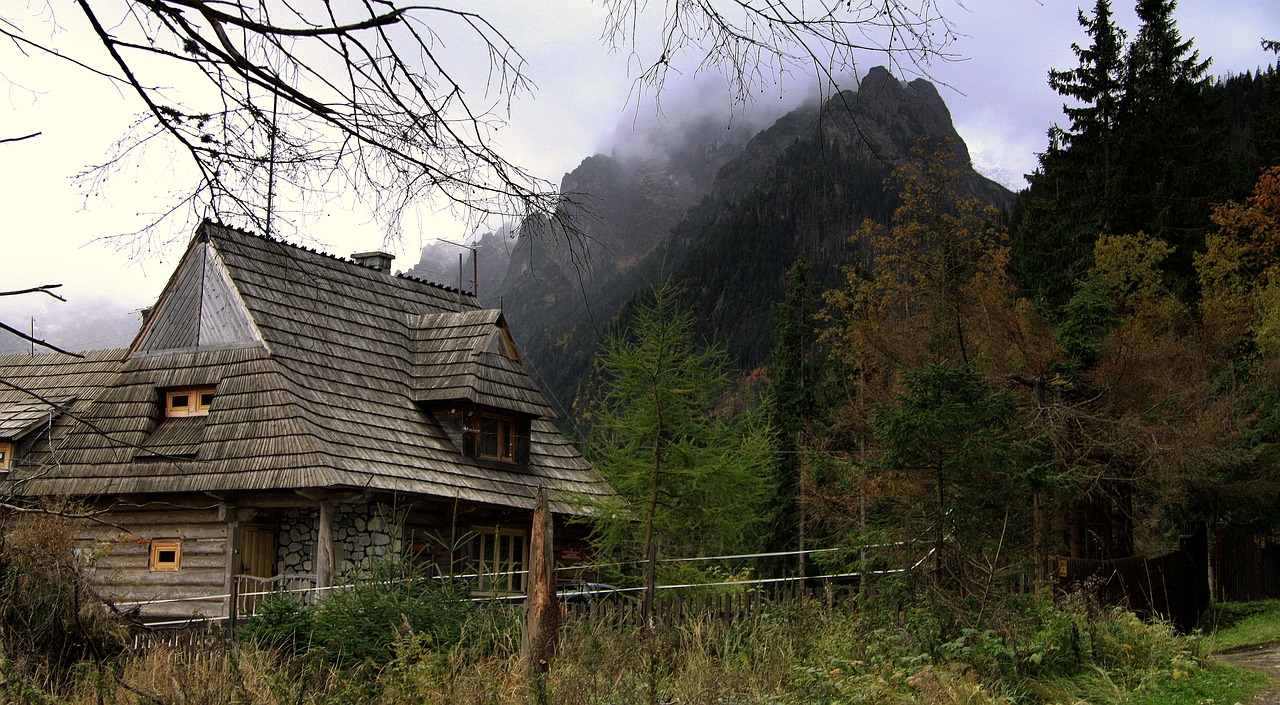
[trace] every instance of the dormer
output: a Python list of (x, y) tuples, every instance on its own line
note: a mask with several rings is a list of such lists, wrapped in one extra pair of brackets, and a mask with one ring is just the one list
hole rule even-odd
[(6, 473), (16, 467), (24, 453), (28, 451), (37, 438), (43, 435), (39, 430), (49, 428), (55, 419), (59, 416), (75, 401), (75, 397), (67, 396), (60, 396), (43, 400), (35, 400), (24, 403), (14, 403), (0, 406), (0, 473)]
[(234, 283), (228, 273), (217, 250), (202, 231), (193, 240), (179, 265), (167, 283), (157, 303), (144, 317), (143, 325), (130, 349), (130, 357), (178, 352), (257, 346), (262, 346), (262, 338)]
[(413, 400), (434, 416), (450, 434), (461, 453), (482, 462), (523, 464), (527, 461), (529, 432), (533, 419), (554, 417), (553, 410), (524, 370), (518, 353), (501, 312), (496, 310), (415, 315), (410, 322), (413, 342)]

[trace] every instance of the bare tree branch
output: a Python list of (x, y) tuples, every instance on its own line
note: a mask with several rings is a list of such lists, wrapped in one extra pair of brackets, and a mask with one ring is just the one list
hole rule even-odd
[(0, 291), (0, 296), (4, 296), (23, 295), (31, 293), (44, 293), (60, 301), (66, 302), (66, 299), (52, 292), (51, 289), (60, 288), (63, 284), (51, 284), (49, 285), (43, 285), (26, 289), (7, 291)]
[[(78, 353), (68, 351), (46, 341), (32, 336), (8, 325), (0, 321), (0, 329), (7, 331), (29, 342), (55, 351), (63, 354), (78, 358), (83, 358), (84, 356)], [(3, 379), (0, 383), (6, 383)]]
[(43, 132), (36, 132), (19, 137), (9, 138), (0, 138), (0, 144), (5, 143), (18, 142), (34, 138), (40, 136)]
[[(29, 39), (15, 21), (0, 21), (0, 34), (20, 47), (52, 55), (132, 89), (143, 115), (103, 162), (80, 174), (81, 185), (94, 193), (147, 146), (176, 146), (180, 160), (195, 166), (194, 184), (174, 192), (172, 203), (153, 215), (149, 231), (170, 217), (210, 218), (270, 233), (279, 193), (298, 204), (336, 192), (356, 195), (371, 207), (390, 240), (398, 235), (405, 212), (419, 204), (451, 208), (477, 225), (494, 217), (517, 220), (533, 213), (560, 220), (568, 211), (554, 185), (508, 160), (494, 142), (516, 98), (531, 91), (525, 59), (492, 19), (460, 8), (382, 0), (296, 2), (281, 0), (75, 0), (113, 66), (109, 69)], [(659, 92), (678, 58), (694, 57), (699, 69), (723, 72), (735, 101), (751, 100), (752, 93), (793, 70), (817, 77), (831, 88), (852, 77), (863, 52), (880, 53), (892, 67), (913, 67), (943, 57), (956, 36), (933, 0), (910, 3), (899, 0), (684, 0), (651, 6), (636, 0), (606, 0), (605, 42), (633, 52), (637, 90)], [(659, 21), (656, 54), (640, 56), (650, 39), (642, 15)], [(467, 71), (477, 58), (488, 63), (487, 77), (478, 80)]]

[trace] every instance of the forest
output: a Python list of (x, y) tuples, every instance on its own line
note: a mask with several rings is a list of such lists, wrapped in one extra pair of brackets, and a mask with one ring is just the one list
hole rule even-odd
[[(770, 191), (746, 209), (689, 218), (732, 245), (704, 248), (626, 314), (633, 317), (603, 347), (579, 416), (596, 463), (633, 501), (690, 521), (706, 496), (748, 480), (754, 505), (667, 529), (666, 551), (741, 553), (845, 547), (825, 570), (844, 574), (853, 555), (864, 570), (902, 564), (907, 557), (881, 547), (927, 542), (934, 581), (968, 595), (1045, 584), (1051, 557), (1104, 561), (1167, 554), (1189, 539), (1223, 548), (1266, 539), (1276, 524), (1277, 324), (1276, 238), (1280, 236), (1280, 100), (1274, 69), (1219, 79), (1172, 21), (1172, 3), (1138, 2), (1141, 27), (1131, 39), (1114, 24), (1108, 1), (1078, 17), (1088, 41), (1074, 46), (1078, 66), (1052, 71), (1048, 84), (1067, 101), (1067, 124), (1054, 126), (1029, 187), (1010, 205), (991, 198), (952, 142), (926, 139), (884, 182), (884, 196), (862, 199), (866, 178), (839, 180), (843, 194), (809, 170), (766, 180)], [(843, 229), (856, 263), (836, 271), (821, 252), (801, 252), (776, 299), (761, 268), (792, 246), (783, 233), (809, 228)], [(741, 446), (741, 478), (683, 467), (690, 442), (705, 450)], [(661, 399), (638, 388), (636, 364), (645, 380), (668, 374), (716, 386), (716, 392)], [(1234, 568), (1215, 559), (1211, 587), (1220, 598), (1234, 593)], [(774, 463), (756, 459), (761, 413), (772, 431)], [(694, 367), (674, 352), (707, 344), (720, 357)], [(810, 150), (802, 165), (839, 152), (839, 146), (797, 141), (790, 150)], [(658, 501), (660, 477), (671, 462), (669, 498)], [(661, 344), (677, 346), (640, 361), (633, 356)], [(804, 558), (769, 569), (803, 573)], [(724, 441), (721, 425), (741, 428), (738, 441)], [(686, 545), (691, 535), (708, 536), (708, 545)], [(752, 301), (727, 299), (736, 290)]]

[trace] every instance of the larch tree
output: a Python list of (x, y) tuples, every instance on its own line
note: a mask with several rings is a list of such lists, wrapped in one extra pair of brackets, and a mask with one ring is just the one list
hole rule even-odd
[(639, 307), (627, 330), (613, 334), (604, 343), (596, 359), (597, 396), (589, 415), (588, 457), (617, 491), (617, 499), (596, 508), (594, 523), (595, 544), (606, 553), (638, 552), (643, 558), (644, 618), (651, 616), (659, 557), (695, 557), (758, 549), (769, 517), (777, 443), (763, 408), (755, 405), (738, 411), (721, 404), (730, 382), (726, 357), (718, 348), (700, 346), (694, 338), (692, 316), (680, 305), (676, 289), (666, 283), (652, 289), (650, 299)]

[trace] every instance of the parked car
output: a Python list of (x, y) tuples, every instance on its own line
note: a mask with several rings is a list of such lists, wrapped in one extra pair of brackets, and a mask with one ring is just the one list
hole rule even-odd
[(591, 604), (603, 602), (617, 602), (621, 600), (624, 594), (620, 589), (608, 584), (581, 582), (559, 582), (557, 586), (557, 599), (561, 602), (567, 604)]

